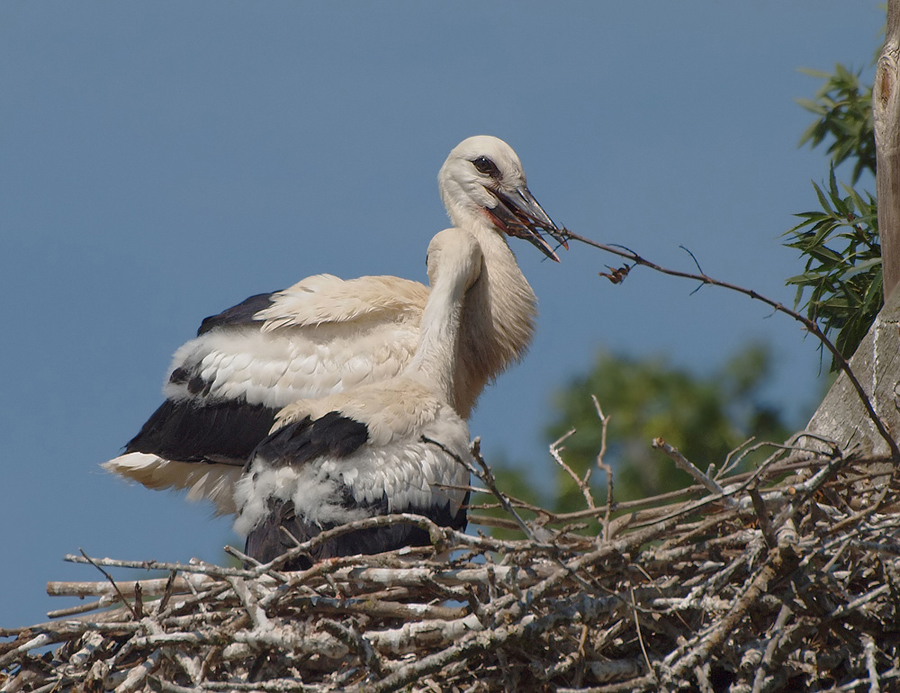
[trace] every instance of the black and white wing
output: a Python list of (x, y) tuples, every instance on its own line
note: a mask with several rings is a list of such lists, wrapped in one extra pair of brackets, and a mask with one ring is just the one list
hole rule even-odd
[(331, 275), (315, 275), (282, 292), (254, 295), (241, 303), (203, 321), (196, 337), (176, 350), (164, 387), (165, 400), (126, 447), (124, 454), (104, 464), (105, 468), (155, 489), (187, 489), (189, 499), (210, 498), (221, 514), (234, 512), (233, 485), (249, 455), (272, 428), (277, 413), (288, 404), (304, 398), (316, 398), (396, 376), (410, 360), (418, 342), (418, 327), (429, 290), (419, 283), (392, 277), (366, 277), (345, 281)]

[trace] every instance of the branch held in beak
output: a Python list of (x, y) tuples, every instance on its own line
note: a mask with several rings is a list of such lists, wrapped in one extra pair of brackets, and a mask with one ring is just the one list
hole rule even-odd
[(516, 188), (510, 196), (497, 189), (488, 188), (498, 201), (498, 205), (492, 209), (485, 209), (498, 227), (509, 235), (529, 241), (548, 257), (559, 263), (559, 258), (540, 233), (545, 232), (564, 247), (569, 249), (562, 231), (549, 217), (527, 188), (527, 187)]

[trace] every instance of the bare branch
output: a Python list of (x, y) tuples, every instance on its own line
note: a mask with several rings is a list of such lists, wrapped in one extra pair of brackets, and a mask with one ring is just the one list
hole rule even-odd
[(727, 496), (725, 490), (715, 481), (699, 470), (676, 449), (661, 438), (657, 437), (652, 441), (652, 445), (655, 449), (659, 449), (666, 453), (676, 464), (676, 466), (689, 474), (699, 483), (709, 490), (710, 492), (719, 496), (730, 505), (734, 505), (735, 501)]
[(703, 285), (707, 284), (742, 294), (767, 305), (777, 312), (784, 314), (800, 323), (811, 334), (832, 354), (835, 362), (851, 383), (872, 423), (889, 448), (893, 459), (900, 460), (900, 448), (874, 409), (867, 393), (850, 367), (849, 363), (830, 340), (825, 335), (814, 321), (755, 291), (727, 282), (715, 279), (702, 272), (694, 273), (666, 268), (646, 259), (633, 251), (597, 242), (566, 230), (566, 237), (627, 259), (637, 265), (643, 266), (665, 275), (697, 281)]
[(584, 478), (578, 476), (561, 457), (562, 443), (575, 432), (574, 427), (557, 440), (549, 445), (549, 450), (551, 455), (556, 462), (573, 480), (579, 488), (584, 498), (588, 508), (594, 509), (596, 506), (589, 487), (590, 471), (589, 469)]

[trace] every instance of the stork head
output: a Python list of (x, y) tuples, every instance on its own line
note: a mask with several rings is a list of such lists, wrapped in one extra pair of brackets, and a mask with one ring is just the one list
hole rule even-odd
[(558, 261), (557, 255), (543, 237), (543, 231), (567, 248), (563, 232), (550, 218), (528, 190), (525, 175), (518, 155), (503, 141), (493, 136), (475, 136), (466, 139), (453, 149), (439, 172), (438, 179), (441, 197), (454, 226), (466, 229), (485, 223), (506, 235), (526, 239), (552, 259)]
[(479, 277), (482, 269), (482, 248), (472, 235), (458, 228), (454, 227), (442, 231), (435, 235), (429, 244), (426, 257), (427, 271), (431, 287), (447, 284), (453, 287), (451, 293), (459, 297), (463, 296), (471, 287)]

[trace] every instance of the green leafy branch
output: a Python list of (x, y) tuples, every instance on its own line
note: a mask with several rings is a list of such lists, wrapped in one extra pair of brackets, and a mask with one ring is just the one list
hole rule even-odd
[[(827, 190), (814, 184), (821, 209), (795, 215), (804, 220), (785, 234), (793, 238), (784, 245), (799, 249), (806, 262), (803, 273), (787, 279), (785, 283), (798, 287), (794, 306), (802, 306), (810, 319), (818, 322), (826, 334), (836, 330), (835, 345), (844, 358), (850, 359), (883, 305), (881, 249), (878, 237), (876, 200), (867, 192), (864, 196), (851, 187), (842, 185), (845, 195), (839, 189), (832, 167)], [(837, 363), (832, 359), (832, 370), (837, 370)], [(809, 291), (804, 304), (803, 296)]]
[[(834, 342), (842, 357), (849, 360), (883, 305), (881, 253), (877, 222), (877, 202), (871, 194), (858, 192), (855, 187), (863, 173), (876, 174), (876, 160), (873, 119), (871, 105), (872, 87), (860, 85), (859, 76), (838, 63), (833, 74), (810, 71), (806, 73), (826, 80), (813, 100), (798, 100), (800, 105), (818, 116), (801, 136), (800, 145), (809, 142), (813, 148), (830, 138), (832, 142), (828, 148), (831, 163), (828, 187), (813, 184), (821, 209), (796, 215), (803, 221), (785, 233), (790, 239), (785, 245), (799, 250), (805, 261), (804, 273), (788, 278), (787, 284), (796, 286), (795, 308), (804, 309), (808, 318), (818, 323), (825, 334), (837, 332)], [(835, 166), (853, 161), (851, 184), (838, 186), (835, 175)], [(839, 370), (839, 363), (832, 357), (831, 370)]]
[(833, 140), (827, 151), (831, 158), (834, 167), (849, 159), (855, 159), (851, 181), (851, 185), (855, 185), (863, 172), (867, 170), (874, 176), (876, 169), (876, 156), (874, 136), (874, 125), (871, 104), (872, 86), (860, 86), (859, 76), (838, 63), (833, 74), (810, 70), (802, 70), (806, 74), (826, 80), (813, 99), (797, 99), (798, 104), (819, 117), (801, 135), (799, 146), (810, 143), (812, 148), (818, 147), (829, 135)]

